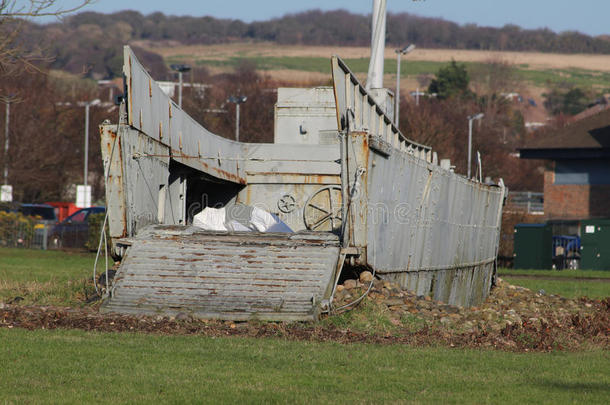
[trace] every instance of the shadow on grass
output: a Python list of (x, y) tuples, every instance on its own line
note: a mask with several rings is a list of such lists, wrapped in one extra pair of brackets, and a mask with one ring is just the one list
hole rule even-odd
[(606, 383), (598, 382), (563, 382), (555, 380), (545, 379), (538, 380), (538, 384), (545, 387), (558, 390), (578, 392), (607, 393), (610, 397), (610, 384)]

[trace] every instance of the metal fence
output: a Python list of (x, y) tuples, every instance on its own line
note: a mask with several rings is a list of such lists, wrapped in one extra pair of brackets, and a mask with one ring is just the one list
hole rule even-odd
[(526, 212), (529, 214), (544, 214), (544, 194), (540, 192), (532, 192), (528, 191), (516, 192), (511, 191), (508, 195), (507, 208)]
[(0, 229), (0, 247), (17, 248), (40, 249), (46, 250), (49, 246), (49, 238), (51, 225), (42, 222), (30, 221), (12, 221), (2, 223)]

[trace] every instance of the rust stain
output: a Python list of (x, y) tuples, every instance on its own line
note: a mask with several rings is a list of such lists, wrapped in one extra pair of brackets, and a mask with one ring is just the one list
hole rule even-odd
[(221, 169), (213, 167), (212, 170), (216, 172), (220, 177), (230, 181), (244, 185), (248, 184), (247, 183), (245, 179), (240, 177), (236, 175)]
[(162, 123), (160, 120), (159, 125), (159, 139), (162, 139), (163, 137)]
[(246, 190), (246, 199), (245, 203), (247, 204), (251, 204), (252, 203), (251, 196), (252, 187), (247, 187)]

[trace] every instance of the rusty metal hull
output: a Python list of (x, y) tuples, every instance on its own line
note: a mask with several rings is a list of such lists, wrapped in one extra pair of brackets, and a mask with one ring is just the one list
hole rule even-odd
[(404, 152), (395, 151), (389, 156), (384, 156), (373, 150), (369, 150), (367, 212), (367, 261), (382, 277), (396, 281), (401, 285), (422, 295), (430, 295), (442, 301), (461, 306), (477, 305), (486, 298), (490, 289), (494, 262), (497, 252), (503, 192), (502, 187), (491, 187), (464, 178)]
[(195, 317), (240, 320), (256, 319), (267, 320), (316, 320), (319, 302), (329, 298), (339, 255), (339, 240), (334, 234), (305, 232), (292, 234), (254, 233), (245, 232), (228, 233), (206, 232), (192, 228), (156, 225), (146, 228), (132, 241), (114, 281), (111, 293), (112, 298), (103, 305), (102, 311), (143, 314), (183, 314)]

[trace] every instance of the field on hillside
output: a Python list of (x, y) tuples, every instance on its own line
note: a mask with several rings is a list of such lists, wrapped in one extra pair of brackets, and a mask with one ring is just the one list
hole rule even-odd
[[(303, 57), (307, 58), (316, 57), (328, 59), (331, 55), (335, 54), (345, 59), (369, 58), (370, 54), (369, 47), (313, 46), (301, 46), (279, 45), (271, 43), (243, 43), (183, 46), (166, 46), (140, 42), (136, 44), (146, 47), (166, 58), (190, 56), (195, 59), (218, 60), (225, 60), (232, 57)], [(447, 63), (453, 59), (462, 62), (483, 62), (500, 60), (516, 65), (526, 65), (530, 68), (543, 70), (556, 69), (580, 69), (604, 72), (610, 72), (610, 55), (576, 54), (559, 54), (528, 52), (505, 52), (466, 50), (436, 49), (417, 49), (405, 57), (412, 61), (426, 61)], [(391, 47), (386, 47), (385, 59), (395, 59), (396, 55)]]
[[(471, 69), (481, 64), (491, 62), (506, 62), (516, 67), (518, 76), (534, 89), (529, 93), (537, 94), (550, 83), (569, 83), (585, 88), (593, 88), (599, 91), (607, 91), (610, 87), (610, 55), (568, 54), (552, 54), (528, 52), (503, 52), (464, 50), (417, 49), (403, 59), (402, 72), (406, 87), (416, 87), (415, 78), (420, 75), (433, 74), (442, 66), (452, 60), (465, 63)], [(291, 77), (285, 72), (292, 72), (292, 77), (298, 76), (301, 81), (304, 76), (312, 80), (329, 80), (329, 59), (331, 55), (336, 54), (343, 58), (354, 72), (362, 78), (368, 69), (369, 47), (340, 47), (288, 46), (269, 43), (239, 43), (201, 46), (166, 46), (150, 43), (139, 43), (164, 57), (168, 63), (185, 62), (200, 66), (205, 66), (214, 71), (224, 71), (232, 68), (244, 60), (254, 62), (258, 68), (280, 79)], [(393, 49), (386, 48), (385, 56), (386, 60), (385, 69), (387, 83), (391, 86), (396, 70), (396, 57)]]

